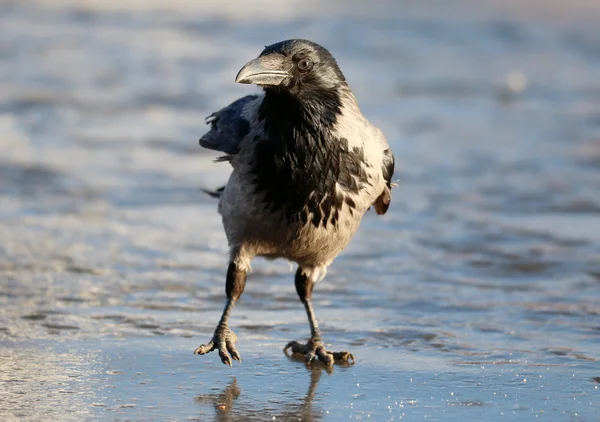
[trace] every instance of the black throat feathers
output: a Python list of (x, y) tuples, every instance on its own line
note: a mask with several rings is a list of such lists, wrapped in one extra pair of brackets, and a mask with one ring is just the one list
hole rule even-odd
[(345, 203), (351, 213), (355, 207), (354, 201), (335, 188), (338, 183), (344, 192), (358, 193), (368, 182), (364, 161), (363, 149), (358, 147), (350, 148), (348, 139), (335, 137), (332, 132), (341, 113), (342, 99), (338, 89), (314, 91), (301, 97), (282, 90), (267, 90), (259, 111), (259, 118), (264, 121), (264, 136), (254, 139), (257, 143), (253, 165), (256, 191), (264, 194), (265, 207), (274, 210), (282, 210), (288, 221), (317, 226), (337, 225), (340, 212)]

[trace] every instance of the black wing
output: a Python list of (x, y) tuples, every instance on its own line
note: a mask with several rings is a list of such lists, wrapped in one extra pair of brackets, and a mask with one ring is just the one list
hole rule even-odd
[(200, 138), (199, 142), (202, 147), (223, 152), (227, 154), (237, 154), (239, 151), (239, 145), (241, 141), (249, 132), (252, 122), (243, 117), (242, 112), (247, 104), (257, 99), (259, 95), (249, 95), (237, 100), (228, 106), (214, 113), (207, 117), (206, 122), (211, 124), (211, 129), (205, 135)]
[(382, 169), (384, 178), (386, 181), (387, 187), (391, 189), (391, 183), (392, 185), (391, 179), (392, 179), (395, 167), (395, 159), (392, 152), (390, 148), (386, 148), (388, 149), (384, 150), (383, 165)]
[(377, 213), (381, 215), (386, 213), (389, 207), (391, 200), (391, 194), (392, 184), (391, 180), (393, 176), (395, 164), (395, 160), (390, 148), (387, 148), (384, 152), (383, 160), (382, 165), (382, 170), (383, 176), (386, 181), (386, 185), (382, 193), (376, 200), (374, 204), (374, 207)]

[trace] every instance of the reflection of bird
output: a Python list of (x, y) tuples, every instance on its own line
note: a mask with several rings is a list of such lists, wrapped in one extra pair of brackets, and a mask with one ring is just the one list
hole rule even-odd
[[(200, 404), (212, 404), (216, 410), (215, 421), (224, 422), (232, 420), (274, 420), (286, 422), (297, 421), (301, 421), (310, 422), (320, 420), (323, 412), (313, 408), (313, 401), (315, 397), (317, 387), (322, 374), (322, 369), (317, 367), (309, 368), (310, 374), (310, 381), (308, 389), (303, 399), (299, 401), (295, 395), (283, 394), (284, 400), (269, 401), (269, 410), (265, 409), (260, 410), (260, 404), (253, 400), (250, 408), (240, 405), (234, 406), (237, 399), (241, 393), (240, 389), (235, 378), (232, 381), (221, 393), (200, 395), (196, 397), (196, 402)], [(275, 408), (273, 413), (273, 403), (281, 403), (283, 406)]]
[(225, 422), (231, 420), (230, 415), (234, 402), (240, 394), (240, 390), (237, 384), (237, 380), (234, 378), (230, 384), (223, 391), (223, 392), (217, 395), (201, 395), (195, 398), (197, 403), (206, 403), (204, 402), (212, 403), (217, 411), (216, 416), (217, 414), (216, 420)]
[(226, 153), (219, 161), (229, 161), (234, 169), (226, 186), (212, 195), (220, 197), (219, 207), (230, 248), (230, 262), (226, 279), (227, 303), (211, 342), (197, 348), (194, 353), (204, 354), (216, 349), (223, 363), (231, 365), (231, 359), (241, 360), (235, 347), (236, 337), (227, 324), (230, 312), (244, 290), (247, 272), (254, 257), (285, 258), (299, 265), (295, 278), (296, 290), (306, 309), (311, 329), (311, 338), (306, 345), (291, 341), (285, 348), (305, 355), (310, 363), (316, 356), (329, 367), (336, 360), (354, 360), (349, 352), (331, 353), (325, 350), (311, 302), (312, 287), (324, 277), (328, 266), (346, 246), (357, 229), (365, 212), (373, 205), (378, 214), (384, 214), (390, 205), (394, 157), (383, 134), (364, 117), (334, 58), (325, 48), (305, 40), (288, 40), (266, 47), (259, 57), (246, 64), (237, 75), (236, 82), (260, 85), (265, 94), (245, 96), (207, 118), (212, 128), (200, 140), (201, 146)]

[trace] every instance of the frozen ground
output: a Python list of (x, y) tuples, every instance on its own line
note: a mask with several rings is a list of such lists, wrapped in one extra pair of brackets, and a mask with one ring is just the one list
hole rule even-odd
[[(247, 3), (40, 0), (0, 2), (0, 420), (304, 420), (547, 420), (596, 421), (600, 412), (600, 22), (600, 7), (594, 1), (518, 1), (334, 2), (267, 1)], [(209, 339), (223, 305), (227, 247), (214, 201), (202, 195), (200, 187), (218, 188), (230, 171), (197, 145), (205, 115), (253, 89), (232, 83), (237, 70), (266, 44), (292, 37), (310, 38), (327, 46), (338, 59), (367, 116), (384, 129), (399, 161), (393, 206), (383, 219), (369, 213), (353, 242), (316, 290), (314, 300), (326, 341), (335, 349), (349, 348), (357, 358), (356, 365), (329, 373), (287, 358), (280, 349), (288, 340), (306, 338), (309, 331), (293, 286), (293, 275), (286, 262), (256, 262), (244, 295), (232, 318), (244, 363), (231, 369), (220, 364), (217, 355), (192, 356), (193, 348)]]

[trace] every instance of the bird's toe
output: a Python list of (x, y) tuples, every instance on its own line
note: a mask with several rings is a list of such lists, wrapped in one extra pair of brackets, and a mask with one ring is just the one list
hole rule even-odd
[(210, 352), (215, 349), (214, 341), (212, 340), (207, 344), (203, 344), (198, 347), (194, 350), (193, 354), (198, 355), (203, 355)]
[(235, 342), (227, 338), (226, 343), (226, 347), (228, 351), (232, 358), (233, 359), (239, 362), (241, 362), (241, 358), (235, 346)]
[(288, 343), (284, 349), (284, 351), (287, 355), (289, 350), (290, 352), (291, 350), (291, 354), (298, 354), (305, 355), (309, 352), (308, 351), (307, 345), (299, 343), (296, 341), (292, 341)]
[(285, 354), (289, 356), (291, 354), (304, 355), (306, 363), (310, 364), (316, 360), (320, 361), (328, 367), (332, 367), (334, 363), (347, 364), (354, 364), (354, 356), (350, 353), (345, 351), (341, 352), (330, 352), (326, 350), (324, 345), (320, 339), (311, 339), (305, 345), (294, 341), (289, 342), (284, 349)]
[(227, 365), (231, 367), (232, 365), (231, 359), (229, 356), (228, 352), (224, 349), (219, 349), (218, 353), (223, 364)]
[(218, 327), (211, 341), (207, 345), (202, 345), (195, 349), (194, 354), (204, 355), (216, 349), (223, 364), (230, 366), (232, 366), (232, 359), (241, 362), (241, 357), (235, 346), (237, 339), (237, 337), (233, 331), (227, 327)]
[(305, 355), (307, 365), (311, 364), (315, 359), (317, 355), (316, 354), (314, 351), (308, 351)]
[(222, 362), (223, 363), (229, 366), (232, 366), (232, 362), (227, 349), (225, 339), (221, 337), (218, 342), (218, 351), (220, 358)]
[(341, 351), (343, 352), (332, 352), (331, 354), (335, 361), (337, 362), (354, 363), (355, 359), (352, 353), (345, 351)]
[(316, 348), (316, 353), (320, 361), (322, 362), (328, 367), (332, 366), (334, 363), (334, 358), (332, 354), (326, 351), (324, 347), (321, 346)]

